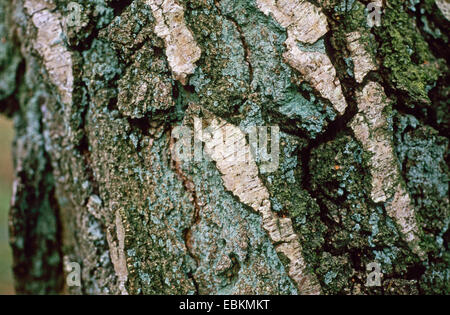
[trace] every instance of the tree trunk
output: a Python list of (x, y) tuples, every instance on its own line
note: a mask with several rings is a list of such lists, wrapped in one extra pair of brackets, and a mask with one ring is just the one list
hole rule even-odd
[(13, 249), (15, 282), (17, 293), (127, 294), (414, 294), (449, 293), (449, 200), (448, 196), (449, 74), (448, 67), (449, 3), (445, 0), (407, 1), (307, 0), (96, 0), (1, 0), (0, 89), (1, 111), (14, 119), (16, 134), (14, 145), (15, 178), (10, 217), (10, 241)]

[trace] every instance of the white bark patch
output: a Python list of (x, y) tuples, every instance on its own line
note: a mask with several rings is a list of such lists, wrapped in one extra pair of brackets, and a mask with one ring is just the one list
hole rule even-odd
[(303, 51), (295, 45), (292, 48), (284, 53), (284, 57), (290, 65), (301, 73), (304, 77), (315, 89), (319, 91), (322, 96), (330, 101), (335, 109), (341, 114), (343, 114), (347, 106), (341, 87), (340, 81), (336, 76), (336, 71), (328, 56), (324, 53)]
[(335, 109), (341, 114), (343, 114), (347, 105), (344, 97), (339, 79), (337, 78), (335, 69), (326, 53), (306, 51), (302, 50), (297, 44), (299, 42), (306, 44), (313, 44), (328, 32), (328, 26), (326, 17), (319, 8), (307, 1), (301, 0), (257, 0), (258, 8), (267, 15), (271, 15), (282, 27), (286, 28), (288, 37), (285, 43), (287, 50), (283, 55), (287, 63), (301, 73), (323, 97), (329, 99)]
[(164, 40), (167, 58), (175, 79), (180, 81), (183, 84), (187, 84), (187, 75), (194, 73), (195, 67), (195, 62), (201, 57), (201, 51), (194, 38), (191, 32), (186, 25), (184, 18), (184, 8), (174, 0), (147, 0), (146, 2), (150, 7), (156, 20), (155, 33)]
[(275, 20), (283, 27), (287, 29), (288, 37), (287, 41), (293, 42), (298, 41), (306, 43), (313, 44), (328, 31), (328, 27), (326, 17), (321, 11), (321, 9), (306, 1), (298, 0), (257, 0), (258, 7), (265, 15), (272, 15)]
[[(205, 144), (205, 153), (211, 157), (216, 163), (216, 165), (222, 176), (225, 188), (238, 197), (240, 201), (261, 214), (263, 223), (263, 227), (267, 232), (272, 243), (278, 243), (276, 250), (283, 253), (290, 261), (288, 273), (291, 278), (295, 281), (301, 294), (320, 294), (320, 288), (314, 276), (306, 271), (306, 264), (301, 253), (301, 246), (299, 242), (298, 237), (294, 232), (291, 219), (287, 218), (280, 218), (277, 213), (271, 210), (271, 204), (269, 198), (269, 192), (258, 175), (258, 168), (252, 155), (250, 147), (245, 140), (245, 133), (235, 126), (215, 117), (209, 126), (208, 131), (203, 133), (201, 139)], [(213, 136), (215, 132), (215, 130), (226, 130), (226, 135), (227, 139), (233, 138), (234, 143), (246, 143), (237, 154), (242, 155), (241, 158), (235, 156), (236, 152), (233, 147), (226, 146), (225, 142)]]
[[(383, 202), (390, 217), (394, 219), (399, 226), (402, 233), (414, 252), (421, 256), (425, 255), (419, 247), (418, 227), (416, 222), (414, 210), (408, 193), (402, 184), (402, 178), (397, 164), (397, 160), (393, 146), (393, 136), (388, 127), (388, 120), (384, 110), (388, 103), (386, 95), (380, 83), (370, 82), (364, 86), (362, 91), (356, 94), (358, 111), (350, 124), (357, 138), (362, 144), (365, 150), (373, 154), (370, 160), (370, 169), (372, 177), (372, 186), (371, 197), (374, 202)], [(361, 43), (361, 34), (357, 32), (347, 34), (347, 45), (353, 59), (355, 67), (355, 79), (360, 83), (370, 70), (376, 70), (377, 66), (366, 49)]]
[(126, 296), (128, 293), (125, 287), (126, 282), (128, 277), (128, 273), (126, 257), (125, 252), (125, 230), (123, 225), (122, 218), (119, 211), (116, 211), (115, 222), (115, 227), (117, 239), (115, 241), (109, 228), (107, 231), (107, 239), (110, 250), (110, 254), (111, 260), (113, 264), (115, 272), (118, 278), (120, 293)]
[(387, 118), (383, 111), (387, 104), (387, 98), (381, 85), (374, 82), (369, 82), (357, 96), (358, 107), (359, 111), (350, 124), (354, 132), (356, 137), (362, 144), (365, 150), (371, 153), (370, 164), (370, 169), (372, 177), (372, 186), (371, 197), (374, 202), (381, 202), (385, 203), (386, 210), (389, 216), (393, 218), (399, 226), (406, 240), (410, 243), (412, 248), (417, 254), (423, 255), (418, 245), (418, 230), (413, 207), (409, 195), (402, 184), (401, 177), (392, 143), (392, 133), (389, 131)]
[(357, 32), (353, 32), (346, 35), (347, 42), (347, 47), (349, 51), (353, 61), (354, 67), (354, 72), (355, 78), (358, 83), (361, 83), (369, 71), (376, 70), (377, 66), (374, 62), (372, 57), (366, 49), (361, 39), (361, 33)]
[(33, 43), (34, 48), (42, 58), (45, 67), (49, 75), (50, 81), (55, 85), (64, 104), (71, 104), (72, 100), (73, 82), (74, 81), (72, 69), (72, 55), (66, 48), (62, 40), (62, 17), (54, 10), (54, 5), (44, 0), (27, 0), (24, 5), (31, 18), (34, 25), (37, 29), (37, 36)]

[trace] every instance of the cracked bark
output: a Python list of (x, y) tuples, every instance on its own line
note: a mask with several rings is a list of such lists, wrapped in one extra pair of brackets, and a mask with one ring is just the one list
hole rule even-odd
[[(384, 1), (380, 26), (367, 26), (367, 1), (169, 0), (79, 2), (81, 10), (77, 25), (68, 24), (67, 0), (16, 0), (1, 3), (0, 112), (14, 118), (16, 131), (14, 193), (11, 204), (10, 229), (17, 293), (129, 294), (361, 294), (449, 293), (448, 107), (448, 58), (441, 50), (448, 45), (448, 12), (445, 1)], [(268, 173), (260, 159), (229, 160), (230, 149), (214, 139), (214, 132), (222, 129), (243, 146), (238, 155), (252, 157), (248, 134), (254, 126), (279, 126), (279, 166)], [(187, 160), (176, 159), (174, 131), (181, 127), (192, 132), (192, 146), (205, 150), (204, 158)], [(70, 261), (81, 264), (81, 287), (67, 287), (64, 265)], [(367, 263), (378, 262), (383, 273), (382, 287), (366, 287)]]

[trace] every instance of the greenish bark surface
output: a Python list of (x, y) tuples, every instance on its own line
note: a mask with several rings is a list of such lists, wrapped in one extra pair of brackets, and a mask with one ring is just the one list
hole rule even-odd
[[(449, 109), (448, 39), (450, 22), (434, 1), (384, 1), (380, 26), (367, 26), (368, 1), (285, 1), (318, 11), (327, 30), (312, 40), (297, 37), (291, 47), (294, 26), (306, 29), (307, 21), (284, 24), (274, 8), (268, 14), (264, 0), (218, 0), (158, 1), (76, 0), (81, 10), (76, 24), (67, 22), (71, 0), (0, 0), (0, 111), (14, 120), (16, 133), (14, 145), (15, 178), (10, 217), (10, 237), (14, 258), (14, 272), (17, 293), (129, 294), (450, 294), (448, 161)], [(255, 185), (267, 194), (256, 207), (254, 192), (230, 188), (227, 176), (245, 173), (239, 166), (223, 169), (220, 159), (212, 158), (199, 161), (179, 161), (174, 157), (172, 132), (177, 125), (193, 128), (193, 117), (201, 117), (207, 123), (215, 119), (245, 131), (251, 126), (280, 126), (280, 152), (278, 169), (262, 173), (260, 161), (256, 161), (256, 173), (237, 179), (243, 187)], [(276, 240), (266, 224), (264, 210), (271, 214), (283, 235), (283, 222), (290, 222), (295, 240)], [(81, 286), (67, 286), (64, 265), (72, 261), (81, 265)], [(367, 265), (376, 261), (382, 268), (381, 286), (367, 286)], [(329, 65), (312, 74), (302, 59), (310, 53)], [(173, 18), (163, 7), (175, 4), (181, 14)], [(183, 64), (175, 62), (179, 52), (193, 56)], [(371, 91), (380, 91), (380, 100), (371, 101)], [(388, 162), (373, 153), (385, 149)], [(165, 25), (171, 35), (165, 37), (160, 30)], [(282, 250), (295, 243), (299, 251)], [(321, 75), (332, 77), (317, 83)], [(382, 198), (374, 197), (377, 191), (383, 191)], [(411, 235), (404, 231), (413, 225)], [(184, 28), (173, 28), (175, 21)]]

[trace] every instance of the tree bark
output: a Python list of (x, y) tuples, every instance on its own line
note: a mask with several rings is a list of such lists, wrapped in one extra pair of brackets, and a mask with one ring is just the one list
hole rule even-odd
[[(449, 74), (448, 67), (449, 3), (445, 1), (285, 0), (93, 0), (2, 0), (0, 6), (0, 111), (14, 119), (16, 134), (14, 145), (15, 180), (10, 215), (10, 240), (13, 251), (15, 282), (17, 293), (126, 294), (449, 294), (449, 200), (448, 196)], [(80, 264), (80, 286), (68, 281), (73, 263)], [(381, 268), (381, 284), (370, 282), (373, 263)], [(258, 151), (269, 137), (271, 164)], [(217, 132), (236, 143), (237, 147), (216, 140)], [(261, 142), (252, 142), (255, 129)]]

